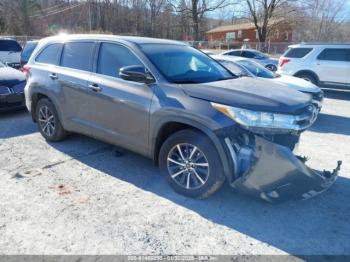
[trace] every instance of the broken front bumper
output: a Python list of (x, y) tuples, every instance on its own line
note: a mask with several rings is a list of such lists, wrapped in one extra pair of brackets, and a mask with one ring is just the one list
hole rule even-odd
[(237, 153), (234, 161), (238, 167), (237, 171), (243, 168), (238, 178), (233, 181), (231, 185), (239, 191), (258, 197), (270, 202), (280, 202), (293, 199), (307, 199), (316, 195), (326, 190), (335, 182), (342, 163), (339, 160), (337, 167), (331, 172), (313, 170), (305, 165), (306, 159), (294, 155), (290, 148), (269, 141), (259, 136), (254, 135), (253, 138), (254, 141), (249, 143), (254, 147), (241, 146), (237, 149), (233, 144), (231, 150), (233, 150)]

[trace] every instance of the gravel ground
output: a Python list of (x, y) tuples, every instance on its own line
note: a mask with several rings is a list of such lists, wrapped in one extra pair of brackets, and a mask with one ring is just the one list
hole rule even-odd
[(326, 192), (310, 200), (271, 205), (233, 192), (228, 186), (224, 186), (218, 193), (206, 200), (187, 199), (173, 192), (149, 160), (129, 152), (118, 153), (113, 146), (80, 135), (72, 135), (63, 143), (47, 144), (37, 131), (27, 112), (0, 114), (0, 254), (192, 254), (297, 254), (301, 255), (318, 254), (350, 254), (350, 227), (348, 221), (350, 214), (350, 93), (328, 92), (323, 111), (315, 125), (303, 135), (300, 149), (304, 154), (312, 157), (310, 161), (311, 166), (333, 170), (337, 160), (344, 160), (343, 168), (335, 185)]

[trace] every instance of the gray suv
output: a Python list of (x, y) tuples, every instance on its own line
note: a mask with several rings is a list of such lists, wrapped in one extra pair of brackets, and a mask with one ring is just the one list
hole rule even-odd
[(205, 198), (215, 192), (226, 180), (232, 187), (271, 202), (293, 199), (308, 198), (328, 188), (335, 181), (341, 162), (333, 172), (316, 171), (305, 166), (306, 158), (294, 155), (293, 150), (299, 139), (300, 134), (316, 120), (319, 109), (313, 104), (310, 96), (264, 80), (235, 76), (224, 67), (203, 53), (180, 42), (146, 38), (94, 35), (72, 35), (46, 38), (39, 43), (24, 70), (27, 74), (27, 84), (25, 88), (26, 104), (43, 137), (49, 141), (60, 141), (71, 131), (91, 136), (149, 157), (159, 166), (173, 189), (177, 192), (190, 197)]

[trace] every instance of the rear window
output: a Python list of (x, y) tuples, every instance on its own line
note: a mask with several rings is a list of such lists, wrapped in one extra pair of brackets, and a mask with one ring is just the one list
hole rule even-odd
[(31, 55), (36, 47), (38, 43), (39, 42), (29, 42), (24, 46), (21, 56), (21, 61), (28, 61)]
[(36, 57), (35, 61), (40, 63), (49, 64), (57, 64), (57, 60), (58, 52), (60, 51), (62, 44), (56, 43), (57, 44), (52, 44), (48, 46)]
[(65, 44), (61, 60), (61, 66), (86, 71), (91, 71), (92, 55), (94, 44), (93, 42), (71, 42)]
[(289, 58), (302, 58), (306, 56), (308, 54), (314, 49), (310, 48), (290, 48), (286, 53), (284, 56), (284, 57)]
[(14, 40), (0, 40), (0, 51), (15, 52), (21, 52), (22, 50), (22, 49), (18, 42)]
[(349, 58), (349, 53), (350, 49), (344, 49), (346, 48), (341, 49), (333, 48), (329, 48), (323, 50), (318, 57), (319, 60), (336, 61), (350, 61)]

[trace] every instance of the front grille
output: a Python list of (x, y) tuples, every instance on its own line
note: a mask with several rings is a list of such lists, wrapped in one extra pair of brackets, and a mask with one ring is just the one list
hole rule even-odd
[(24, 93), (24, 90), (25, 82), (18, 84), (12, 87), (13, 92), (18, 94), (19, 93)]
[(11, 91), (8, 87), (4, 86), (0, 86), (0, 95), (6, 95), (11, 94)]

